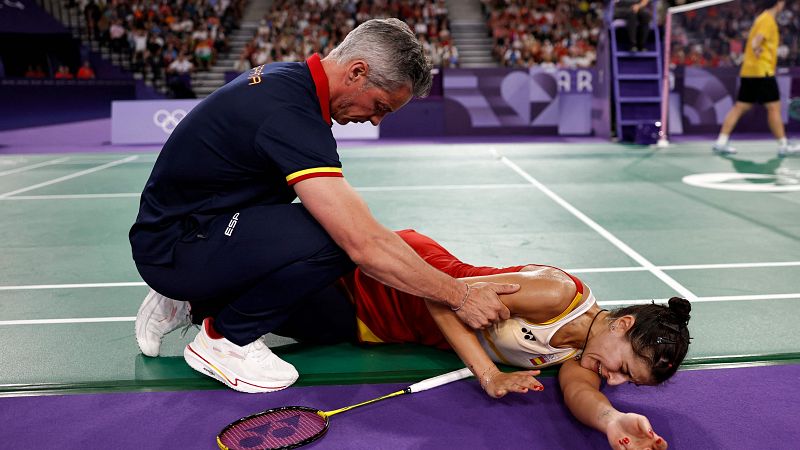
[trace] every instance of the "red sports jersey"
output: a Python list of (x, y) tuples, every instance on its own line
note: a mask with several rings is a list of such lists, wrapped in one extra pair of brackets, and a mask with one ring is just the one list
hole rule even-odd
[[(363, 273), (359, 268), (355, 271), (341, 278), (340, 282), (351, 296), (356, 307), (359, 339), (363, 342), (388, 343), (416, 343), (443, 349), (450, 349), (449, 345), (430, 314), (423, 299), (384, 285)], [(455, 278), (478, 276), (515, 272), (520, 270), (525, 266), (515, 266), (503, 268), (485, 267), (477, 267), (461, 262), (435, 241), (413, 230), (404, 230), (396, 233), (429, 264)]]

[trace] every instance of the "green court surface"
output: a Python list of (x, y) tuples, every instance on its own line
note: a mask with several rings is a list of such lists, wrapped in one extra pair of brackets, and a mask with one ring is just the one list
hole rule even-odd
[[(661, 150), (602, 143), (549, 143), (340, 145), (346, 179), (359, 190), (380, 222), (393, 229), (413, 228), (436, 239), (462, 259), (478, 265), (549, 264), (567, 269), (591, 285), (601, 305), (607, 308), (682, 295), (694, 301), (690, 327), (693, 337), (686, 368), (722, 363), (766, 363), (800, 359), (800, 347), (796, 332), (800, 316), (800, 185), (775, 185), (777, 167), (800, 170), (800, 159), (775, 159), (772, 141), (752, 141), (742, 144), (736, 158), (713, 157), (706, 143), (683, 143)], [(160, 359), (141, 356), (133, 336), (133, 318), (147, 290), (132, 262), (126, 234), (137, 213), (138, 197), (157, 155), (153, 152), (137, 154), (89, 154), (0, 156), (0, 216), (0, 395), (99, 390), (218, 388), (223, 386), (194, 372), (182, 361), (182, 349), (196, 331), (168, 335)], [(346, 345), (310, 347), (269, 335), (271, 346), (301, 371), (300, 385), (415, 380), (460, 366), (453, 354), (416, 346), (387, 345), (363, 348)], [(687, 174), (732, 174), (740, 178), (700, 187), (682, 182)]]

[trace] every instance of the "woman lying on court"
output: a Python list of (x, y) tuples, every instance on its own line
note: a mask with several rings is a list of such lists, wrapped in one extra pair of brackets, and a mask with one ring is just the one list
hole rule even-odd
[[(599, 307), (590, 289), (577, 278), (557, 268), (537, 265), (518, 266), (505, 268), (475, 267), (461, 262), (432, 239), (410, 230), (397, 233), (431, 265), (471, 284), (486, 281), (521, 284), (519, 292), (500, 297), (512, 314), (512, 318), (478, 332), (471, 330), (445, 305), (423, 301), (379, 283), (359, 270), (339, 281), (355, 304), (358, 337), (361, 342), (408, 342), (454, 350), (475, 375), (488, 395), (499, 398), (509, 393), (542, 390), (543, 386), (534, 378), (541, 368), (560, 364), (559, 381), (566, 404), (575, 417), (585, 424), (605, 433), (612, 448), (666, 448), (666, 442), (654, 432), (645, 416), (617, 411), (600, 391), (602, 381), (615, 385), (630, 382), (640, 385), (656, 385), (673, 376), (687, 353), (689, 341), (688, 322), (691, 307), (689, 301), (677, 297), (670, 299), (669, 306), (650, 304), (626, 307), (609, 312)], [(494, 363), (500, 363), (532, 370), (507, 373), (501, 372)]]
[[(538, 265), (515, 266), (506, 268), (476, 267), (463, 263), (433, 240), (412, 230), (397, 232), (428, 264), (471, 284), (489, 282), (520, 284), (519, 292), (500, 297), (512, 314), (512, 318), (476, 332), (464, 325), (448, 307), (421, 299), (381, 284), (357, 269), (323, 292), (307, 300), (276, 334), (308, 342), (328, 343), (354, 339), (366, 343), (415, 343), (455, 351), (477, 378), (488, 395), (497, 398), (512, 392), (542, 391), (543, 385), (534, 378), (541, 368), (560, 364), (559, 381), (566, 405), (578, 420), (604, 433), (613, 448), (666, 448), (666, 442), (653, 431), (646, 416), (617, 411), (600, 391), (603, 382), (614, 385), (630, 382), (640, 385), (657, 385), (674, 375), (687, 352), (689, 341), (688, 323), (691, 306), (687, 300), (675, 297), (669, 300), (669, 306), (652, 304), (633, 306), (610, 311), (599, 308), (590, 289), (577, 278), (557, 268)], [(498, 370), (496, 362), (529, 370), (506, 373)], [(214, 334), (212, 322), (207, 318), (200, 335)]]

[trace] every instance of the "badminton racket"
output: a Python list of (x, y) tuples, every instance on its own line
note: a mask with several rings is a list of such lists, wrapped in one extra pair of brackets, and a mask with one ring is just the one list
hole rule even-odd
[(259, 450), (290, 449), (302, 446), (321, 438), (327, 431), (331, 416), (362, 406), (401, 395), (419, 392), (462, 379), (472, 375), (468, 368), (464, 368), (418, 382), (398, 391), (354, 405), (331, 411), (325, 411), (303, 406), (288, 406), (271, 409), (239, 419), (223, 428), (217, 436), (217, 444), (221, 450)]

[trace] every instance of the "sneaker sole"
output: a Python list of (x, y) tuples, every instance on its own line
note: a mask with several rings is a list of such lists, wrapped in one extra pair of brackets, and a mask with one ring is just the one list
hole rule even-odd
[(189, 365), (195, 370), (220, 382), (237, 391), (247, 393), (267, 393), (282, 390), (292, 385), (297, 380), (295, 379), (285, 385), (279, 386), (261, 386), (255, 383), (232, 376), (230, 377), (209, 361), (208, 355), (203, 355), (199, 349), (195, 349), (192, 344), (188, 344), (184, 350), (184, 358)]

